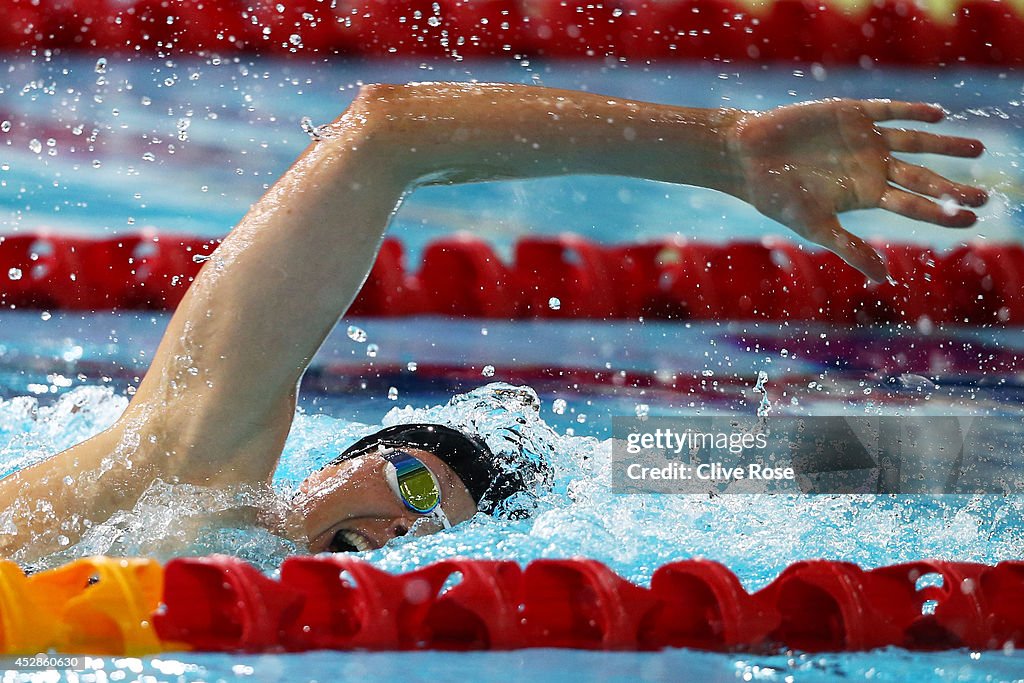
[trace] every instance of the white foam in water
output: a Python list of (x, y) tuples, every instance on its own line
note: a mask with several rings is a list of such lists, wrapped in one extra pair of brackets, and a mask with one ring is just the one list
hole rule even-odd
[[(403, 571), (452, 555), (525, 561), (540, 557), (588, 556), (604, 561), (628, 578), (644, 582), (661, 563), (702, 555), (726, 563), (750, 586), (761, 585), (796, 559), (819, 557), (848, 560), (872, 566), (925, 557), (992, 562), (1017, 556), (1024, 540), (1022, 502), (1015, 497), (953, 496), (931, 499), (909, 497), (853, 496), (730, 495), (724, 496), (623, 495), (611, 493), (611, 441), (558, 434), (542, 420), (541, 402), (532, 388), (493, 383), (429, 408), (394, 408), (383, 418), (384, 426), (410, 422), (440, 422), (481, 435), (501, 461), (547, 457), (556, 471), (553, 486), (533, 500), (518, 500), (519, 506), (537, 506), (531, 518), (511, 520), (479, 515), (469, 522), (430, 537), (396, 539), (384, 548), (360, 555), (389, 570)], [(134, 508), (97, 523), (78, 544), (48, 557), (37, 566), (56, 566), (76, 557), (98, 554), (149, 556), (164, 560), (177, 555), (223, 552), (242, 557), (269, 571), (302, 548), (253, 524), (251, 520), (289, 498), (300, 480), (357, 439), (380, 428), (299, 411), (275, 480), (276, 497), (245, 487), (226, 492), (156, 481)], [(125, 407), (126, 399), (105, 388), (81, 387), (69, 392), (50, 407), (39, 407), (33, 398), (21, 397), (0, 402), (0, 473), (27, 466), (110, 425)]]

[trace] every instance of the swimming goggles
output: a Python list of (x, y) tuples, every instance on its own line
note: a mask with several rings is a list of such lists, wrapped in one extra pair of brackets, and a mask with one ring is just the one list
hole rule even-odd
[(407, 452), (397, 449), (380, 453), (386, 462), (385, 475), (392, 490), (407, 508), (421, 515), (432, 517), (448, 530), (452, 525), (441, 507), (441, 488), (432, 471), (420, 460)]

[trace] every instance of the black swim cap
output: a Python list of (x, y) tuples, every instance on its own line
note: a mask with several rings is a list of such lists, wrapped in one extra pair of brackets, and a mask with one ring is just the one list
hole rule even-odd
[(463, 483), (480, 510), (489, 514), (504, 500), (521, 491), (528, 491), (532, 488), (531, 473), (501, 468), (490, 449), (482, 439), (439, 424), (416, 423), (397, 425), (386, 428), (357, 441), (329, 464), (334, 464), (360, 456), (380, 445), (399, 448), (406, 446), (428, 451), (446, 463), (455, 473)]

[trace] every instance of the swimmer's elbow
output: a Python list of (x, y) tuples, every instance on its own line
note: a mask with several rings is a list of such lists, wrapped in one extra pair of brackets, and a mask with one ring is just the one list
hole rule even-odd
[(371, 133), (383, 133), (400, 134), (408, 131), (411, 123), (415, 129), (421, 128), (414, 123), (422, 120), (431, 115), (436, 115), (440, 108), (454, 106), (445, 83), (419, 83), (397, 84), (374, 83), (361, 85), (346, 114), (351, 120), (357, 121)]
[(399, 91), (406, 86), (392, 84), (380, 83), (361, 84), (352, 104), (361, 104), (365, 106), (372, 106), (376, 103), (387, 103), (400, 94)]
[(331, 124), (320, 129), (320, 139), (335, 140), (370, 153), (385, 151), (390, 143), (396, 138), (397, 128), (395, 124), (398, 118), (395, 113), (402, 104), (405, 98), (401, 91), (402, 86), (385, 84), (369, 84), (361, 86), (352, 101), (343, 113)]
[(397, 108), (404, 105), (409, 97), (403, 85), (374, 83), (362, 85), (343, 117), (356, 123), (369, 132), (384, 132), (388, 127), (388, 122), (395, 120), (395, 112)]
[(358, 115), (362, 115), (377, 111), (386, 100), (389, 86), (385, 84), (378, 84), (374, 83), (361, 85), (346, 112)]
[(438, 93), (438, 88), (445, 84), (439, 83), (414, 83), (400, 84), (373, 83), (361, 85), (353, 103), (377, 110), (393, 108), (397, 106), (407, 106), (425, 97), (429, 97)]

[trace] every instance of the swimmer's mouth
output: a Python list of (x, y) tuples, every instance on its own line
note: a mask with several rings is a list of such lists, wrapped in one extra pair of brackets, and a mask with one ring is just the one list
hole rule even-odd
[(373, 549), (369, 541), (356, 532), (343, 529), (337, 532), (333, 538), (327, 549), (330, 552), (364, 552)]

